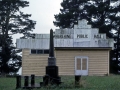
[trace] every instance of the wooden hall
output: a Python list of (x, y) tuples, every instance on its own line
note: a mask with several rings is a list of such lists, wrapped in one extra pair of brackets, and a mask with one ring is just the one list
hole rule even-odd
[[(74, 28), (72, 29), (66, 28), (68, 29), (56, 29), (54, 32), (54, 46), (56, 61), (56, 63), (59, 68), (59, 75), (98, 75), (102, 76), (105, 75), (109, 75), (109, 53), (110, 51), (113, 47), (113, 39), (107, 38), (105, 33), (99, 33), (99, 29), (95, 28), (91, 28), (91, 25), (88, 25), (86, 20), (83, 19), (83, 20), (78, 21), (78, 25), (74, 25)], [(22, 75), (24, 76), (26, 75), (31, 76), (29, 75), (34, 74), (37, 76), (41, 76), (45, 75), (45, 67), (47, 66), (49, 54), (49, 34), (35, 34), (35, 38), (25, 39), (17, 39), (17, 48), (23, 49), (22, 50)]]

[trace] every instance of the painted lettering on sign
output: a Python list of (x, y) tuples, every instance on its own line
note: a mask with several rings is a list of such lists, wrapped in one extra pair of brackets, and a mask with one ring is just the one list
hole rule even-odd
[(94, 38), (101, 38), (101, 35), (99, 34), (95, 35), (94, 34)]
[(54, 38), (58, 38), (59, 40), (59, 38), (68, 39), (69, 38), (70, 40), (71, 36), (72, 35), (54, 35)]
[[(54, 38), (59, 39), (71, 39), (73, 37), (69, 34), (65, 35), (54, 35)], [(88, 38), (88, 35), (86, 34), (77, 34), (77, 36), (75, 37), (80, 38)], [(103, 38), (101, 36), (101, 35), (102, 34), (95, 34), (93, 37), (97, 39)]]
[(88, 38), (88, 35), (86, 34), (77, 34), (77, 38)]

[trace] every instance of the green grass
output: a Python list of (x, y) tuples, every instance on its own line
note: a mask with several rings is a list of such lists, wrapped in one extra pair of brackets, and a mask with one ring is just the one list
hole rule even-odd
[(7, 78), (3, 77), (5, 78), (1, 77), (0, 78), (0, 90), (15, 90), (16, 83), (16, 79), (14, 78)]
[[(52, 89), (57, 90), (120, 90), (120, 76), (118, 75), (113, 75), (109, 76), (85, 76), (81, 77), (80, 87), (77, 87), (76, 89), (74, 82), (75, 82), (74, 80), (74, 76), (61, 76), (62, 81), (63, 83), (59, 86), (58, 87), (54, 86), (48, 86), (45, 88), (35, 89), (33, 90), (54, 90)], [(16, 78), (10, 78), (0, 77), (0, 90), (15, 90), (16, 86)], [(42, 81), (42, 80), (41, 76), (39, 79), (37, 76), (36, 81), (38, 83)], [(23, 86), (23, 81), (24, 81), (22, 77), (22, 84)], [(17, 90), (21, 90), (23, 89), (19, 89)]]

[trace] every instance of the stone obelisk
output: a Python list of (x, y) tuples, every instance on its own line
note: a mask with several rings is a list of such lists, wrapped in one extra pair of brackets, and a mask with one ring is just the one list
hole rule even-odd
[(50, 44), (49, 49), (49, 53), (48, 62), (48, 66), (56, 66), (56, 58), (54, 56), (54, 45), (53, 34), (53, 30), (51, 28), (50, 33), (50, 42), (49, 46)]
[(50, 33), (50, 40), (49, 53), (48, 62), (48, 66), (46, 66), (46, 74), (43, 78), (43, 85), (53, 84), (52, 85), (54, 84), (59, 85), (61, 83), (61, 79), (58, 75), (58, 67), (56, 65), (56, 59), (54, 55), (54, 42), (53, 35), (53, 31), (51, 28)]

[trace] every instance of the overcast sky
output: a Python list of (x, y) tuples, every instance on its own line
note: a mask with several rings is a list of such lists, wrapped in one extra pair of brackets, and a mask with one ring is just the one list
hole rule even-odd
[[(36, 25), (34, 30), (32, 31), (35, 33), (49, 33), (49, 30), (52, 28), (54, 30), (58, 28), (59, 27), (55, 27), (53, 24), (54, 19), (55, 21), (54, 16), (54, 14), (58, 14), (60, 11), (60, 7), (61, 9), (60, 3), (64, 0), (26, 0), (29, 1), (30, 5), (29, 3), (29, 7), (23, 8), (25, 9), (21, 10), (25, 12), (23, 13), (32, 14), (31, 19), (36, 21)], [(15, 35), (13, 36), (14, 40), (14, 42), (17, 37), (18, 39), (20, 35)]]
[[(60, 3), (63, 1), (61, 0), (26, 0), (29, 1), (30, 4), (28, 5), (30, 6), (23, 9), (24, 13), (31, 14), (32, 14), (31, 19), (36, 21), (36, 25), (34, 31), (33, 29), (33, 33), (49, 33), (50, 29), (52, 28), (54, 30), (58, 28), (53, 25), (53, 21), (55, 20), (54, 18), (54, 14), (58, 14), (60, 11), (60, 6), (61, 8)], [(14, 43), (16, 43), (16, 39), (17, 39), (21, 36), (19, 35), (14, 35), (13, 37)], [(19, 74), (21, 74), (21, 68), (19, 71)]]

